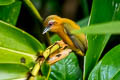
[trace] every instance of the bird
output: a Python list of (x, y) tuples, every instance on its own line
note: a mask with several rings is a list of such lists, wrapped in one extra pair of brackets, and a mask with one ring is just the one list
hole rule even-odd
[(73, 21), (69, 19), (60, 17), (56, 15), (52, 15), (48, 16), (44, 21), (43, 24), (45, 27), (45, 28), (42, 34), (44, 34), (48, 32), (48, 31), (53, 32), (59, 35), (64, 42), (74, 51), (81, 56), (84, 56), (86, 51), (88, 47), (88, 42), (85, 34), (84, 33), (76, 34), (71, 32), (74, 30), (79, 30), (80, 28), (80, 26), (78, 25)]

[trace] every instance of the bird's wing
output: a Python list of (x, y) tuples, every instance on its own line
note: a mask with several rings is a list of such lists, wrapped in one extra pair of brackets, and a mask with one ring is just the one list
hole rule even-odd
[(84, 34), (74, 34), (70, 32), (76, 29), (72, 27), (71, 24), (66, 23), (62, 24), (64, 25), (64, 30), (70, 38), (76, 47), (77, 48), (81, 50), (81, 51), (85, 53), (85, 52), (87, 48), (87, 42), (86, 38)]

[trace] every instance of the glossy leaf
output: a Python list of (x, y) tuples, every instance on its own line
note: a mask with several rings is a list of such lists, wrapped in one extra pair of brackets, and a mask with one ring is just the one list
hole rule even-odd
[(19, 79), (23, 79), (21, 80), (26, 79), (27, 75), (29, 71), (30, 70), (26, 67), (22, 65), (18, 64), (12, 64), (4, 63), (0, 63), (0, 80), (8, 80)]
[(72, 31), (77, 34), (79, 33), (83, 33), (81, 32), (88, 34), (120, 34), (120, 21), (113, 21), (111, 22), (105, 23), (93, 25), (91, 25), (88, 27), (82, 28), (79, 30)]
[(28, 67), (31, 62), (32, 64), (34, 60), (35, 62), (36, 56), (41, 50), (43, 50), (42, 46), (35, 38), (23, 31), (13, 26), (2, 21), (0, 21), (0, 58), (3, 58), (0, 61), (0, 63), (23, 63), (27, 65)]
[(3, 5), (7, 5), (11, 4), (15, 2), (15, 0), (0, 0), (0, 6)]
[(119, 80), (120, 79), (119, 75), (120, 77), (120, 58), (119, 60), (120, 56), (120, 45), (119, 45), (115, 47), (108, 52), (100, 61), (95, 67), (90, 74), (89, 79), (90, 80)]
[[(21, 1), (16, 1), (15, 3), (5, 6), (0, 6), (0, 20), (2, 20), (8, 23), (15, 25), (17, 21), (20, 11), (21, 7)], [(6, 1), (8, 0), (3, 0)]]
[[(91, 11), (90, 19), (90, 23), (89, 21), (90, 25), (92, 24), (103, 23), (110, 21), (117, 20), (119, 20), (120, 19), (120, 15), (118, 15), (120, 12), (120, 0), (93, 0), (92, 13)], [(85, 64), (84, 69), (84, 79), (87, 79), (88, 76), (91, 71), (95, 65), (98, 61), (98, 60), (100, 57), (102, 52), (110, 37), (110, 35), (109, 34), (106, 34), (102, 35), (87, 35), (88, 41), (88, 50), (85, 57), (84, 64)]]
[(50, 77), (48, 77), (52, 80), (77, 80), (82, 78), (82, 76), (81, 69), (80, 69), (78, 61), (76, 55), (74, 53), (70, 53), (69, 57), (68, 55), (65, 59), (63, 59), (51, 66), (51, 70)]

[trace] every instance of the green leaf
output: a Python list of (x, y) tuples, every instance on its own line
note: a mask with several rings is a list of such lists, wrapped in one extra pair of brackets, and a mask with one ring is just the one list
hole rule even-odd
[[(93, 24), (107, 22), (115, 20), (120, 20), (120, 15), (117, 15), (120, 13), (120, 9), (119, 9), (120, 7), (119, 2), (120, 4), (120, 0), (93, 0), (92, 11), (90, 17), (90, 25)], [(88, 48), (85, 58), (85, 60), (84, 65), (85, 63), (84, 70), (84, 74), (83, 78), (86, 79), (93, 68), (98, 61), (104, 48), (105, 48), (105, 46), (107, 43), (110, 37), (110, 35), (108, 34), (103, 35), (99, 35), (95, 34), (97, 35), (87, 35), (88, 41)]]
[(89, 17), (87, 17), (77, 22), (78, 26), (79, 24), (81, 28), (82, 27), (89, 25), (88, 24)]
[(82, 32), (88, 34), (120, 34), (120, 21), (113, 21), (111, 22), (99, 24), (91, 25), (88, 27), (81, 28), (80, 30), (76, 30), (72, 32), (76, 33), (81, 33)]
[(0, 47), (0, 63), (13, 63), (27, 65), (25, 66), (31, 67), (35, 61), (36, 60), (36, 56), (32, 55), (31, 55), (28, 53), (21, 52), (10, 49), (6, 48)]
[(35, 80), (46, 80), (46, 77), (44, 76), (39, 76), (39, 75), (35, 77)]
[(6, 63), (8, 64), (0, 63), (0, 80), (8, 80), (19, 79), (23, 79), (21, 80), (26, 79), (27, 75), (27, 74), (29, 71), (30, 70), (26, 67), (22, 65), (18, 64), (10, 64)]
[[(5, 6), (0, 6), (0, 20), (2, 20), (11, 24), (15, 25), (17, 21), (20, 11), (21, 7), (21, 1), (16, 1), (15, 3)], [(3, 0), (6, 1), (8, 0)]]
[(100, 61), (95, 67), (90, 74), (89, 79), (90, 80), (115, 80), (119, 80), (120, 79), (120, 77), (119, 78), (119, 79), (118, 78), (119, 75), (120, 76), (120, 59), (119, 60), (120, 56), (120, 45), (119, 45), (115, 47), (108, 52)]
[(51, 70), (50, 77), (48, 77), (52, 80), (77, 80), (82, 78), (82, 76), (81, 69), (80, 69), (78, 61), (76, 55), (74, 53), (70, 53), (70, 55), (63, 59), (51, 66)]
[(56, 34), (54, 34), (50, 39), (50, 40), (52, 44), (56, 42), (57, 41), (61, 40), (61, 38)]
[(29, 64), (33, 63), (35, 61), (36, 57), (36, 55), (40, 53), (41, 50), (43, 50), (43, 48), (41, 44), (41, 43), (38, 42), (35, 38), (23, 31), (5, 22), (1, 21), (0, 22), (0, 58), (3, 58), (0, 61), (0, 63), (19, 63), (23, 64), (23, 63), (28, 66), (30, 66)]
[(45, 63), (43, 63), (41, 67), (41, 69), (42, 75), (46, 77), (47, 79), (48, 80), (50, 73), (51, 69), (49, 64)]
[(120, 80), (120, 69), (115, 76), (114, 76), (112, 80)]
[(0, 0), (0, 5), (7, 5), (11, 4), (15, 2), (15, 0)]

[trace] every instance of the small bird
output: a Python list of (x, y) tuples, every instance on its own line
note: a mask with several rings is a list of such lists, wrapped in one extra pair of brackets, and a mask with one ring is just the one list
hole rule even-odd
[(43, 32), (43, 34), (44, 34), (49, 31), (57, 33), (62, 39), (65, 43), (67, 43), (70, 48), (77, 53), (82, 56), (84, 56), (84, 54), (86, 51), (88, 47), (87, 41), (86, 37), (84, 33), (76, 34), (71, 33), (73, 32), (71, 31), (80, 29), (80, 26), (75, 23), (75, 22), (71, 20), (66, 18), (62, 18), (56, 15), (51, 15), (47, 17), (44, 22), (44, 26), (46, 27)]

